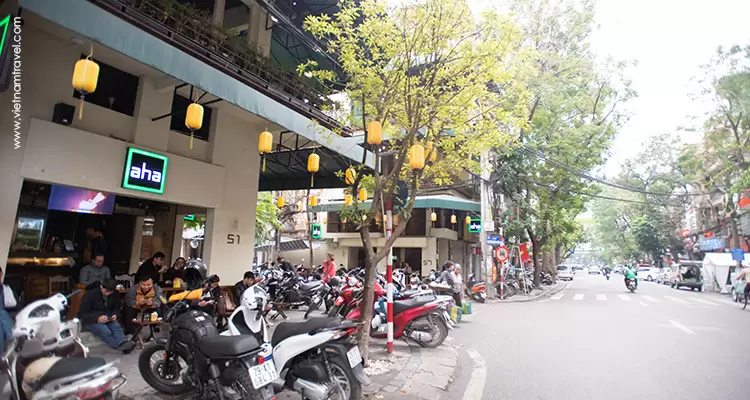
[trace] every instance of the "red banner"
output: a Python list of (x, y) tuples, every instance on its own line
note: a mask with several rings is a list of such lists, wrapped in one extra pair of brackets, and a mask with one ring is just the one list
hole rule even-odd
[(521, 262), (525, 263), (530, 260), (529, 253), (529, 245), (528, 243), (524, 243), (519, 246)]

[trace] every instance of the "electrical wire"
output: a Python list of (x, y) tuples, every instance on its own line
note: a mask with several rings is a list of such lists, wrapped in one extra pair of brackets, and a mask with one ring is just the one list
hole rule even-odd
[(548, 185), (542, 184), (529, 179), (520, 178), (518, 179), (539, 187), (544, 188), (551, 190), (560, 190), (584, 196), (614, 201), (624, 202), (647, 205), (656, 206), (679, 206), (679, 204), (661, 204), (649, 202), (612, 197), (578, 191), (561, 187), (552, 187)]

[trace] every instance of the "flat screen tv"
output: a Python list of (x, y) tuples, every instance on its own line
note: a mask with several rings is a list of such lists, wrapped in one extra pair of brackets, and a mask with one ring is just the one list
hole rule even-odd
[(82, 189), (58, 185), (52, 185), (47, 209), (90, 214), (102, 214), (109, 215), (113, 213), (115, 200), (115, 195), (110, 193), (93, 190)]

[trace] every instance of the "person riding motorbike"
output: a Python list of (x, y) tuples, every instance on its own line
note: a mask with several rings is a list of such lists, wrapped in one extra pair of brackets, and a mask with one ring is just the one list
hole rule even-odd
[(636, 288), (638, 288), (638, 283), (637, 274), (634, 267), (627, 267), (625, 271), (625, 283), (627, 287), (627, 281), (630, 280), (634, 280)]

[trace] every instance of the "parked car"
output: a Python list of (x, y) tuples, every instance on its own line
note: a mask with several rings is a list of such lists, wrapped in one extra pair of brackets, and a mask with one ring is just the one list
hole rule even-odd
[(578, 272), (579, 271), (583, 271), (584, 269), (584, 267), (582, 266), (574, 266), (573, 265), (572, 270), (574, 274)]
[(639, 267), (637, 271), (637, 276), (639, 280), (654, 281), (660, 274), (659, 268), (647, 267)]
[(678, 289), (681, 287), (688, 287), (694, 290), (702, 291), (703, 285), (700, 262), (694, 263), (685, 262), (680, 264), (679, 272), (673, 274), (673, 275), (670, 279), (672, 284), (672, 288)]
[(601, 274), (601, 267), (596, 265), (593, 265), (589, 267), (589, 274)]
[(670, 283), (670, 279), (674, 274), (672, 270), (666, 268), (660, 271), (659, 271), (658, 275), (655, 280), (657, 284), (668, 284)]
[(739, 300), (739, 296), (743, 294), (747, 283), (744, 279), (737, 280), (733, 279), (732, 282), (732, 286), (731, 293), (733, 301), (737, 302)]
[(567, 280), (572, 281), (574, 276), (574, 272), (572, 267), (565, 265), (561, 265), (557, 266), (557, 279), (563, 280)]

